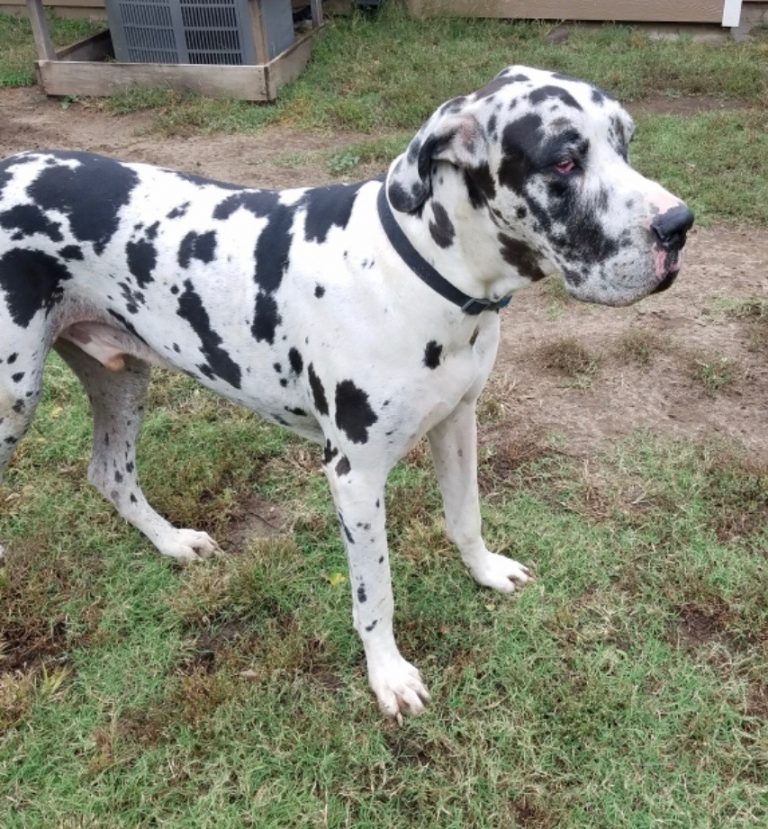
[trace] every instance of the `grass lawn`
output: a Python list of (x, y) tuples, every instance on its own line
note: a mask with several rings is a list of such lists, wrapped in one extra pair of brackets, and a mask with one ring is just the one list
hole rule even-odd
[[(555, 435), (544, 436), (536, 452), (509, 464), (492, 438), (480, 451), (485, 528), (488, 545), (535, 564), (538, 580), (512, 601), (475, 587), (444, 535), (437, 486), (423, 445), (393, 472), (387, 494), (398, 639), (404, 655), (418, 663), (434, 697), (428, 712), (399, 726), (382, 721), (368, 692), (361, 648), (351, 626), (349, 588), (336, 518), (313, 447), (212, 396), (184, 378), (157, 372), (138, 459), (147, 498), (176, 524), (208, 530), (234, 554), (185, 568), (159, 556), (85, 483), (91, 431), (87, 402), (74, 376), (53, 356), (39, 413), (0, 489), (0, 537), (14, 553), (0, 572), (0, 827), (270, 827), (609, 829), (758, 829), (768, 824), (768, 470), (726, 444), (693, 440), (672, 441), (641, 431), (586, 459), (562, 451)], [(408, 21), (391, 4), (380, 17), (332, 21), (307, 72), (271, 108), (143, 92), (106, 103), (116, 114), (147, 106), (161, 131), (253, 130), (274, 122), (304, 130), (356, 129), (372, 136), (351, 149), (327, 154), (329, 167), (345, 174), (360, 164), (389, 158), (439, 101), (480, 85), (508, 62), (536, 63), (590, 78), (639, 106), (652, 97), (706, 93), (725, 102), (721, 111), (671, 116), (640, 108), (636, 156), (642, 169), (685, 197), (706, 220), (744, 221), (763, 234), (768, 223), (768, 43), (712, 45), (657, 43), (626, 27), (576, 33), (564, 46), (547, 44), (541, 26), (483, 21)], [(0, 86), (30, 83), (27, 24), (0, 14)], [(231, 542), (248, 518), (244, 506), (274, 505), (290, 530), (244, 544)], [(766, 302), (724, 304), (721, 314), (748, 318), (765, 350)], [(705, 365), (700, 381), (716, 396), (724, 384), (724, 366)], [(484, 423), (504, 417), (503, 401), (485, 400)], [(639, 363), (651, 345), (639, 336), (624, 345)], [(59, 42), (75, 39), (75, 27), (58, 22)]]

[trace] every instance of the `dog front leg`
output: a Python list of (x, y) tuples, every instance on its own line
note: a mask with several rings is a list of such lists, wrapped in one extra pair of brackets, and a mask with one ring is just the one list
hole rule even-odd
[(327, 463), (326, 472), (338, 514), (342, 537), (347, 553), (352, 594), (354, 626), (360, 637), (365, 651), (369, 682), (383, 713), (400, 721), (403, 713), (420, 714), (430, 697), (417, 669), (402, 657), (395, 641), (393, 629), (393, 613), (394, 607), (385, 524), (384, 480), (376, 480), (351, 468), (339, 475), (337, 465)]
[(477, 477), (477, 433), (475, 403), (462, 401), (448, 417), (429, 432), (428, 437), (442, 494), (448, 536), (459, 548), (462, 559), (478, 583), (505, 592), (512, 592), (517, 584), (523, 584), (532, 578), (527, 568), (510, 558), (490, 552), (485, 545), (481, 533), (481, 519)]

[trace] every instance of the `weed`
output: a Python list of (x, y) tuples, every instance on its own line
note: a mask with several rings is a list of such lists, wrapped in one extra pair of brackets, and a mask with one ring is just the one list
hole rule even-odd
[(346, 150), (339, 153), (335, 153), (328, 161), (328, 166), (329, 172), (334, 175), (340, 175), (350, 171), (360, 164), (361, 158), (359, 155), (350, 150)]
[(706, 393), (712, 396), (732, 385), (737, 379), (736, 365), (733, 360), (725, 357), (721, 357), (708, 360), (695, 359), (691, 366), (691, 377), (703, 386)]
[(652, 362), (656, 355), (664, 349), (665, 345), (664, 339), (656, 333), (647, 329), (634, 328), (623, 334), (618, 343), (617, 351), (620, 358), (628, 362), (632, 362), (642, 366), (647, 366)]

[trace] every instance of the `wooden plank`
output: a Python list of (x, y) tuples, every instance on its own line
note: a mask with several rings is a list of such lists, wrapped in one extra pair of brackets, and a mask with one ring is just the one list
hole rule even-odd
[(169, 88), (180, 91), (190, 91), (213, 97), (228, 97), (242, 100), (263, 101), (268, 99), (265, 66), (220, 66), (154, 64), (60, 60), (39, 60), (37, 65), (41, 86), (47, 95), (56, 96), (80, 95), (85, 96), (109, 96), (116, 92), (136, 86), (152, 88)]
[(323, 25), (323, 17), (322, 0), (310, 0), (311, 13), (313, 25), (316, 29)]
[(266, 65), (265, 69), (267, 94), (270, 100), (274, 100), (277, 96), (279, 88), (286, 83), (297, 78), (308, 62), (311, 55), (313, 39), (318, 30), (313, 30), (299, 36), (291, 46)]
[[(104, 10), (105, 6), (104, 0), (44, 0), (43, 4), (45, 8), (53, 7), (84, 8)], [(0, 11), (8, 11), (25, 10), (25, 0), (0, 0)]]
[(698, 22), (721, 23), (724, 0), (405, 0), (409, 10), (415, 16), (424, 17), (448, 15), (454, 16), (572, 20), (595, 20), (649, 22)]
[(83, 61), (102, 61), (106, 58), (114, 58), (114, 53), (109, 30), (105, 30), (61, 49), (56, 52), (56, 58), (60, 60)]
[(31, 26), (33, 35), (39, 58), (43, 60), (52, 60), (56, 58), (55, 49), (51, 39), (47, 20), (43, 8), (42, 0), (27, 0), (27, 11)]
[(266, 28), (264, 25), (262, 0), (253, 0), (248, 4), (251, 18), (251, 23), (257, 63), (262, 64), (266, 64), (269, 60), (269, 52)]

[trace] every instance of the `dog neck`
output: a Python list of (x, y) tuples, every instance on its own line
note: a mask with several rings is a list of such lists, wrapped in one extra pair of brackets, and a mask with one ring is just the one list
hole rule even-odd
[(393, 211), (396, 221), (415, 250), (449, 283), (468, 296), (497, 302), (533, 281), (522, 273), (500, 239), (500, 231), (493, 219), (487, 203), (474, 208), (467, 194), (467, 187), (460, 169), (441, 163), (433, 176), (431, 193), (417, 212), (409, 214)]

